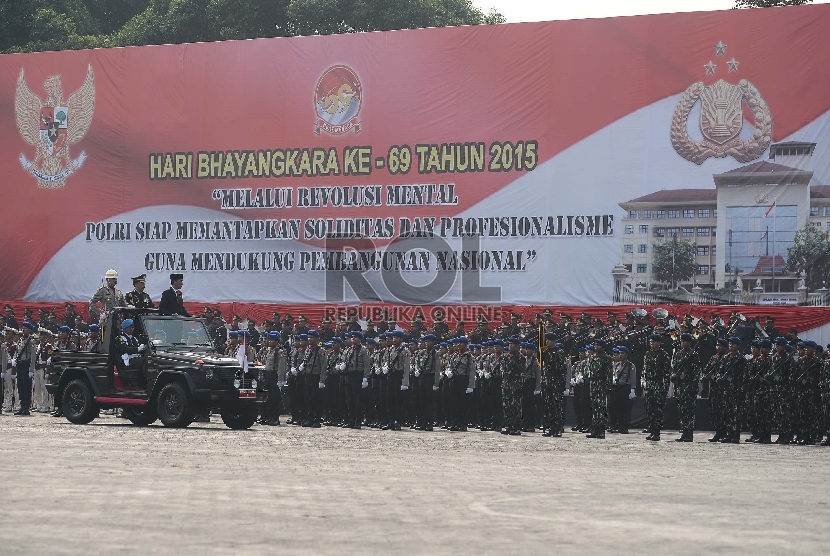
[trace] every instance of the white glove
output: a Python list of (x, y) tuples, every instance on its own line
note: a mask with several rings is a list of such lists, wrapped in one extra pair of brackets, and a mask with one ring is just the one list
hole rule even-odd
[(31, 371), (28, 373), (29, 379), (34, 378), (34, 373), (35, 372)]
[(449, 369), (446, 373), (447, 378), (450, 378), (450, 380), (453, 376), (452, 370), (451, 372)]
[(578, 385), (579, 384), (583, 384), (584, 382), (584, 377), (580, 376), (577, 380)]
[(473, 388), (469, 388), (469, 387), (467, 388), (465, 393), (468, 394), (472, 394), (473, 392)]
[(751, 354), (747, 354), (744, 356), (747, 361), (748, 359), (748, 361), (752, 359), (752, 355)]
[(277, 387), (281, 389), (285, 386), (285, 382), (283, 381), (278, 381), (277, 383)]
[(11, 361), (11, 366), (16, 368), (17, 366), (17, 362), (16, 358), (13, 358)]
[(612, 383), (613, 381), (613, 385), (616, 385), (617, 384), (617, 380), (616, 377), (614, 377)]
[(577, 384), (576, 379), (572, 378), (570, 381), (571, 385), (574, 386)]
[(296, 368), (296, 367), (291, 367), (290, 371), (292, 375), (296, 375), (295, 376), (299, 373), (298, 372)]
[(46, 362), (46, 365), (51, 366), (52, 362), (52, 358), (50, 357), (49, 357)]
[(485, 372), (484, 374), (484, 378), (489, 380), (491, 378), (491, 374), (489, 372)]
[(439, 387), (434, 385), (433, 386), (433, 391), (438, 391), (439, 389)]
[(563, 394), (563, 396), (568, 396), (570, 392), (570, 390), (568, 389), (566, 389)]
[(48, 374), (50, 373), (45, 373), (44, 376), (44, 380), (47, 381), (48, 381), (50, 375)]
[(341, 371), (344, 371), (346, 368), (346, 364), (344, 363), (340, 363), (337, 365), (337, 369)]
[(408, 386), (406, 385), (401, 385), (401, 391), (406, 391), (408, 390)]
[(534, 395), (541, 395), (541, 390), (535, 390), (534, 393)]
[(641, 385), (644, 389), (646, 385), (645, 379), (641, 379)]
[(318, 385), (319, 389), (324, 389), (325, 387), (325, 383), (320, 381)]
[(698, 398), (698, 400), (702, 399), (701, 395), (699, 393), (696, 397), (697, 400)]
[(482, 372), (484, 371), (478, 370), (476, 372), (479, 377), (482, 377), (484, 373)]
[(144, 344), (140, 344), (138, 347), (138, 351), (141, 352), (142, 352), (146, 349), (146, 345)]
[(4, 372), (0, 372), (0, 379), (2, 379), (6, 377), (6, 373)]
[(419, 370), (415, 370), (414, 373), (415, 377), (419, 377), (420, 376), (420, 372)]
[(631, 389), (629, 395), (629, 399), (634, 399), (636, 396), (635, 389)]
[(368, 388), (369, 384), (368, 383), (368, 379), (364, 377), (362, 383), (362, 388)]
[(300, 372), (304, 372), (305, 366), (304, 364), (300, 364), (299, 368), (298, 366), (298, 371)]
[(388, 374), (389, 370), (388, 366), (384, 365), (382, 368), (383, 375), (384, 374)]

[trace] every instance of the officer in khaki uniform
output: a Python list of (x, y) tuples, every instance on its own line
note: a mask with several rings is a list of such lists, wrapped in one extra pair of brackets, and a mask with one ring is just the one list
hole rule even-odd
[(151, 308), (155, 307), (154, 303), (150, 297), (145, 291), (146, 283), (146, 274), (144, 274), (132, 278), (134, 290), (126, 294), (125, 301), (127, 305), (141, 309)]
[(37, 357), (37, 345), (33, 333), (36, 328), (31, 322), (25, 321), (22, 329), (23, 333), (17, 345), (17, 352), (12, 362), (12, 367), (16, 369), (17, 377), (18, 397), (20, 401), (20, 408), (14, 415), (30, 415), (30, 407), (32, 392), (32, 379), (34, 376), (34, 367)]
[(115, 270), (111, 269), (105, 273), (105, 284), (98, 289), (89, 301), (89, 310), (90, 318), (100, 323), (103, 317), (110, 312), (116, 307), (122, 307), (126, 306), (126, 301), (124, 295), (116, 286), (118, 281), (118, 274)]

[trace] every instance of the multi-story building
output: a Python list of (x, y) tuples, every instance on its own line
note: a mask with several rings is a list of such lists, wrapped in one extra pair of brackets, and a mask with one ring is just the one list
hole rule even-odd
[(788, 142), (771, 145), (769, 161), (760, 161), (714, 176), (715, 188), (663, 190), (619, 204), (627, 212), (622, 221), (620, 259), (628, 274), (626, 284), (632, 288), (641, 285), (650, 288), (657, 284), (653, 274), (653, 251), (658, 242), (671, 240), (673, 236), (693, 242), (696, 247), (696, 274), (692, 279), (680, 281), (679, 285), (690, 287), (715, 288), (747, 280), (743, 287), (748, 290), (759, 285), (766, 291), (792, 291), (796, 284), (794, 276), (784, 274), (787, 249), (793, 242), (795, 233), (807, 223), (830, 231), (830, 186), (810, 185), (812, 178), (811, 159), (815, 143)]

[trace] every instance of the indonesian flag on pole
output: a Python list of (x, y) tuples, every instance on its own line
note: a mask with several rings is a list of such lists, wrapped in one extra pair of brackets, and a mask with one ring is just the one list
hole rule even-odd
[(773, 212), (776, 207), (777, 201), (777, 197), (776, 197), (773, 202), (772, 204), (766, 212), (765, 215), (765, 217), (767, 217)]
[(237, 353), (237, 358), (241, 367), (242, 367), (243, 373), (247, 373), (248, 371), (247, 348), (245, 335), (240, 334), (241, 340)]

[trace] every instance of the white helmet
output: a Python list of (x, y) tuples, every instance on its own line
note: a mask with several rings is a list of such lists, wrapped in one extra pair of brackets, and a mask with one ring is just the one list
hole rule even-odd
[(118, 275), (117, 271), (113, 269), (109, 269), (105, 274), (105, 278), (108, 279), (117, 279)]

